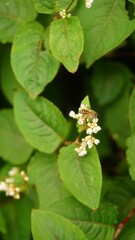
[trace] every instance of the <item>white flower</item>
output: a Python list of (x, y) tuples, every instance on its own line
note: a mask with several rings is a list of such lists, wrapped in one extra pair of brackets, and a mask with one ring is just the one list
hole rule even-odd
[(59, 12), (59, 15), (63, 18), (69, 17), (68, 18), (72, 15), (70, 14), (71, 13), (67, 14), (65, 9), (63, 9), (63, 10)]
[(93, 0), (85, 0), (85, 4), (86, 8), (90, 8), (93, 2)]
[(86, 130), (87, 135), (88, 134), (92, 134), (93, 133), (91, 132), (96, 133), (101, 130), (101, 127), (97, 125), (98, 119), (99, 118), (94, 118), (92, 122), (87, 124), (89, 128)]
[(76, 115), (74, 111), (70, 111), (69, 114), (70, 117), (75, 118), (76, 118)]
[(15, 167), (13, 167), (8, 173), (9, 176), (13, 176), (17, 174), (19, 172), (19, 168)]
[(7, 189), (7, 184), (3, 181), (1, 181), (0, 184), (0, 191), (6, 191)]
[(78, 154), (78, 156), (81, 156), (79, 157), (86, 155), (87, 153), (86, 149), (84, 148), (85, 149), (81, 148), (81, 145), (79, 148), (75, 148), (75, 150)]
[(86, 131), (86, 133), (90, 135), (90, 133), (91, 135), (93, 130), (90, 128), (89, 127)]
[(79, 125), (83, 125), (84, 123), (84, 122), (83, 118), (79, 118), (78, 121), (77, 121)]
[(13, 183), (14, 181), (14, 179), (12, 178), (7, 178), (6, 177), (5, 182), (9, 184), (9, 183)]
[(94, 142), (97, 146), (100, 142), (100, 140), (99, 139), (95, 139)]

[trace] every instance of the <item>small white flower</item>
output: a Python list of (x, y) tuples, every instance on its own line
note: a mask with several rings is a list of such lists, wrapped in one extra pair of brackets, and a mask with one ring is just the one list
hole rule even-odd
[(99, 126), (93, 128), (93, 133), (96, 133), (101, 130), (101, 127)]
[(91, 133), (92, 135), (92, 129), (90, 128), (89, 127), (86, 131), (86, 133), (90, 135)]
[(12, 178), (6, 178), (5, 181), (7, 183), (13, 183), (14, 181), (14, 179)]
[(59, 12), (59, 14), (63, 19), (67, 17), (69, 18), (71, 16), (70, 12), (69, 14), (67, 14), (65, 9), (63, 9), (63, 10)]
[(0, 191), (6, 191), (7, 189), (7, 184), (3, 181), (1, 181), (0, 184)]
[(81, 156), (85, 156), (87, 153), (86, 149), (85, 149), (81, 151), (80, 151), (78, 155), (81, 157)]
[(19, 168), (15, 167), (13, 167), (8, 173), (9, 176), (13, 176), (17, 174), (19, 172)]
[(75, 118), (76, 118), (76, 115), (74, 111), (70, 111), (69, 114), (70, 117)]
[(78, 122), (79, 125), (83, 125), (84, 123), (83, 119), (81, 118), (79, 118), (77, 122)]
[(100, 140), (99, 139), (95, 139), (94, 142), (97, 146), (100, 142)]
[(81, 156), (79, 157), (86, 155), (87, 153), (86, 149), (84, 148), (85, 149), (81, 149), (81, 147), (79, 148), (75, 148), (75, 150), (78, 154), (78, 156)]
[(85, 0), (85, 4), (86, 8), (90, 8), (93, 2), (93, 0)]
[(89, 127), (86, 132), (87, 134), (91, 134), (93, 133), (91, 132), (96, 133), (101, 130), (101, 127), (97, 125), (98, 119), (99, 118), (94, 118), (92, 122), (87, 124)]

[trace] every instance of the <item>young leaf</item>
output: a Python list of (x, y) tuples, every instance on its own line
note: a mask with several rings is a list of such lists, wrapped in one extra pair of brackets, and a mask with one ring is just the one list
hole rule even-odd
[(0, 155), (3, 159), (8, 161), (14, 164), (21, 164), (27, 161), (29, 157), (33, 150), (31, 146), (27, 144), (25, 140), (20, 133), (16, 125), (13, 114), (12, 110), (5, 109), (7, 110), (1, 110), (0, 113)]
[(16, 78), (12, 70), (10, 60), (10, 49), (9, 49), (5, 52), (2, 63), (1, 76), (1, 87), (4, 94), (8, 101), (9, 101), (12, 105), (13, 101), (14, 94), (17, 89), (21, 89), (22, 88), (21, 86), (16, 79)]
[(52, 153), (58, 146), (62, 141), (66, 134), (67, 130), (67, 124), (65, 119), (59, 109), (49, 101), (47, 99), (40, 97), (34, 100), (31, 100), (26, 93), (22, 92), (17, 92), (15, 96), (14, 108), (15, 116), (18, 125), (20, 129), (20, 130), (29, 143), (34, 147), (43, 152), (48, 153)]
[(17, 79), (19, 82), (26, 90), (32, 98), (35, 98), (38, 94), (42, 92), (45, 86), (51, 81), (52, 81), (58, 71), (59, 65), (58, 61), (52, 56), (50, 52), (46, 50), (42, 50), (42, 47), (44, 43), (44, 40), (45, 30), (42, 25), (35, 21), (34, 21), (20, 27), (16, 34), (13, 44), (12, 49), (11, 58), (13, 70)]
[(65, 187), (60, 179), (58, 172), (57, 161), (57, 154), (48, 154), (37, 152), (36, 153), (32, 158), (28, 166), (28, 174), (30, 183), (35, 184), (36, 186), (37, 191), (39, 200), (39, 205), (40, 209), (46, 209), (50, 204), (66, 197), (70, 195), (70, 194)]
[(46, 211), (37, 210), (33, 210), (32, 213), (32, 231), (34, 240), (53, 240), (57, 239), (64, 240), (86, 240), (86, 238), (82, 231), (75, 225), (63, 217), (55, 213)]
[(11, 42), (17, 29), (21, 24), (26, 22), (31, 21), (36, 18), (36, 12), (32, 3), (32, 0), (23, 0), (15, 1), (17, 0), (12, 0), (4, 1), (6, 0), (1, 0), (0, 3), (0, 41), (4, 43), (7, 42)]
[(114, 229), (117, 219), (118, 212), (116, 206), (106, 201), (101, 203), (99, 207), (96, 211), (94, 211), (83, 205), (74, 198), (73, 197), (69, 197), (57, 201), (51, 204), (47, 210), (49, 210), (61, 215), (70, 220), (80, 228), (85, 233), (88, 240), (102, 240), (100, 239), (108, 240), (112, 240), (115, 228)]
[(62, 179), (65, 185), (72, 194), (81, 202), (91, 208), (94, 209), (98, 208), (100, 199), (101, 189), (102, 179), (101, 168), (97, 152), (95, 148), (94, 147), (89, 151), (87, 155), (83, 157), (79, 157), (75, 151), (76, 144), (72, 144), (67, 147), (64, 147), (61, 149), (58, 161), (58, 165), (61, 179)]
[[(58, 12), (62, 10), (62, 9), (66, 9), (69, 5), (71, 2), (71, 0), (33, 0), (33, 1), (35, 5), (36, 10), (41, 13), (52, 14), (56, 12)], [(72, 4), (73, 6), (76, 4)], [(76, 0), (74, 1), (77, 2)]]
[(84, 43), (84, 57), (87, 67), (90, 67), (95, 61), (108, 52), (120, 44), (124, 40), (134, 31), (135, 27), (135, 20), (130, 21), (127, 13), (125, 9), (125, 1), (106, 0), (102, 0), (94, 1), (92, 6), (89, 10), (84, 7), (84, 1), (80, 0), (79, 1), (78, 7), (75, 13), (79, 18), (83, 29), (85, 42)]
[(79, 63), (79, 59), (82, 53), (83, 49), (83, 32), (78, 18), (76, 17), (71, 17), (63, 19), (59, 19), (51, 23), (50, 32), (50, 46), (52, 53), (56, 59), (63, 63), (63, 64), (67, 69), (68, 71), (73, 73), (77, 70)]

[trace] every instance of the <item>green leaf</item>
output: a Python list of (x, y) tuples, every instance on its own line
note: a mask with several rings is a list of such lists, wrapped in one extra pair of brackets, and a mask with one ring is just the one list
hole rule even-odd
[[(91, 81), (92, 81), (93, 92), (95, 96), (95, 97), (100, 105), (105, 105), (111, 102), (118, 97), (120, 93), (124, 90), (125, 87), (127, 87), (127, 81), (131, 81), (129, 80), (131, 79), (133, 74), (131, 72), (127, 67), (122, 64), (118, 62), (109, 61), (103, 60), (105, 61), (99, 61), (93, 65), (93, 73)], [(105, 69), (105, 71), (102, 70)]]
[(15, 117), (20, 130), (28, 142), (34, 147), (43, 152), (48, 153), (52, 153), (59, 145), (63, 140), (66, 134), (67, 130), (67, 124), (65, 119), (62, 114), (56, 106), (46, 99), (42, 97), (38, 97), (37, 99), (33, 100), (30, 99), (26, 93), (22, 92), (18, 92), (15, 96), (14, 109), (15, 113)]
[(105, 118), (105, 122), (104, 120), (105, 125), (108, 129), (112, 137), (117, 143), (120, 147), (125, 148), (126, 144), (127, 137), (129, 136), (130, 132), (129, 122), (128, 115), (129, 97), (128, 87), (127, 86), (127, 90), (123, 92), (119, 99), (113, 102), (112, 105), (109, 105), (107, 111), (106, 109)]
[(57, 161), (57, 155), (55, 154), (46, 154), (38, 152), (36, 152), (36, 153), (32, 158), (28, 166), (28, 174), (30, 183), (33, 184), (33, 182), (36, 186), (37, 191), (39, 200), (39, 208), (42, 209), (46, 209), (51, 203), (55, 202), (60, 199), (62, 199), (70, 195), (70, 194), (64, 186), (61, 180), (60, 179), (58, 172)]
[(126, 157), (129, 167), (129, 173), (133, 181), (134, 180), (135, 182), (135, 157), (134, 159), (135, 153), (135, 132), (132, 134), (131, 134), (127, 140), (127, 146)]
[(135, 205), (135, 184), (131, 179), (129, 176), (125, 176), (125, 175), (122, 177), (115, 177), (112, 182), (109, 188), (109, 191), (105, 194), (104, 198), (110, 201), (114, 204), (118, 206), (119, 213), (119, 217), (118, 221), (120, 222), (125, 218), (134, 207)]
[(4, 217), (1, 211), (0, 212), (0, 232), (4, 234), (7, 232), (6, 226), (6, 222)]
[(13, 101), (14, 94), (17, 89), (21, 89), (21, 86), (16, 79), (11, 67), (10, 58), (10, 49), (8, 49), (5, 53), (4, 57), (3, 58), (2, 64), (1, 77), (1, 87), (4, 94), (8, 101), (9, 101), (12, 105)]
[(17, 0), (12, 0), (4, 1), (6, 0), (1, 0), (0, 3), (0, 41), (4, 43), (7, 42), (11, 42), (13, 39), (15, 33), (18, 28), (21, 24), (26, 22), (31, 21), (36, 18), (36, 12), (34, 8), (34, 6), (31, 0), (23, 0), (15, 1)]
[(7, 228), (7, 234), (4, 235), (4, 240), (19, 240), (19, 239), (23, 240), (30, 239), (31, 233), (30, 227), (31, 227), (30, 217), (31, 215), (31, 211), (34, 206), (32, 202), (25, 196), (23, 196), (19, 199), (21, 200), (13, 201), (7, 201), (2, 208), (3, 215), (5, 216)]
[(129, 118), (131, 130), (133, 132), (135, 132), (135, 89), (133, 89), (130, 99), (129, 106)]
[(130, 240), (134, 240), (135, 238), (135, 231), (134, 226), (125, 230), (127, 231), (123, 233), (123, 230), (121, 233), (118, 239), (119, 240), (128, 240), (126, 239)]
[(63, 19), (59, 19), (51, 23), (50, 32), (50, 46), (52, 53), (56, 59), (63, 63), (63, 64), (67, 69), (68, 71), (73, 73), (77, 70), (79, 63), (79, 59), (82, 53), (83, 49), (83, 32), (78, 18), (76, 17), (71, 17)]
[(60, 176), (68, 190), (81, 202), (91, 208), (94, 209), (98, 208), (100, 199), (101, 189), (102, 179), (100, 163), (96, 149), (94, 147), (89, 151), (87, 155), (83, 157), (79, 157), (75, 151), (76, 144), (72, 144), (67, 147), (63, 147), (60, 152), (58, 163), (59, 168)]
[[(33, 0), (33, 1), (35, 5), (36, 10), (41, 13), (51, 14), (61, 11), (62, 9), (66, 9), (69, 5), (71, 2), (71, 0)], [(78, 2), (75, 0), (74, 2), (76, 3), (72, 4), (73, 6), (69, 9), (72, 9), (75, 5)]]
[(42, 50), (43, 44), (44, 44), (44, 40), (45, 30), (42, 25), (35, 21), (28, 23), (20, 27), (16, 34), (13, 44), (12, 49), (12, 53), (11, 58), (13, 70), (17, 79), (19, 82), (26, 90), (32, 98), (36, 98), (37, 95), (43, 91), (45, 86), (50, 82), (52, 81), (56, 74), (58, 70), (59, 66), (59, 64), (56, 59), (52, 56), (50, 52), (46, 50)]
[(33, 210), (32, 213), (32, 231), (34, 240), (56, 240), (54, 239), (63, 240), (86, 240), (86, 238), (82, 231), (75, 225), (63, 217), (59, 215), (52, 212), (37, 210)]
[(125, 1), (107, 0), (102, 0), (94, 1), (90, 9), (86, 9), (84, 6), (84, 1), (80, 0), (79, 1), (78, 7), (75, 13), (80, 19), (81, 24), (83, 29), (85, 42), (84, 43), (84, 57), (87, 67), (89, 67), (98, 59), (102, 56), (107, 53), (111, 50), (116, 47), (124, 40), (134, 31), (135, 27), (135, 20), (130, 21), (127, 13), (125, 9)]
[(59, 200), (51, 204), (48, 209), (49, 210), (61, 215), (70, 220), (80, 228), (85, 233), (88, 240), (102, 240), (100, 239), (108, 240), (112, 240), (112, 239), (114, 232), (114, 227), (116, 223), (117, 217), (117, 211), (116, 206), (106, 201), (100, 204), (99, 208), (95, 211), (91, 210), (87, 207), (83, 205), (74, 198), (73, 197), (70, 197)]
[(0, 155), (3, 159), (8, 161), (14, 164), (21, 164), (27, 161), (33, 150), (31, 146), (27, 144), (25, 140), (20, 133), (16, 125), (13, 114), (12, 110), (11, 110), (5, 109), (7, 110), (1, 110), (0, 113)]

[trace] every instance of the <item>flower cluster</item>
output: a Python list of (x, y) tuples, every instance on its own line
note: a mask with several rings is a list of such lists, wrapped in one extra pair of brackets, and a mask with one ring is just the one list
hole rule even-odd
[(93, 110), (90, 110), (87, 105), (83, 104), (82, 103), (77, 114), (73, 111), (70, 111), (69, 116), (77, 120), (78, 125), (82, 125), (84, 127), (81, 129), (85, 129), (87, 136), (81, 139), (81, 143), (79, 143), (79, 147), (75, 148), (75, 150), (78, 154), (79, 156), (83, 156), (87, 154), (87, 148), (90, 149), (93, 147), (93, 144), (97, 145), (100, 143), (99, 139), (97, 139), (92, 135), (95, 134), (102, 129), (101, 128), (97, 123), (98, 123), (97, 113)]
[(65, 9), (63, 9), (63, 10), (59, 12), (59, 14), (63, 19), (67, 17), (70, 17), (71, 16), (70, 12), (69, 14), (67, 14)]
[(2, 181), (0, 181), (0, 191), (6, 192), (5, 193), (6, 196), (10, 196), (14, 198), (15, 199), (19, 199), (20, 197), (20, 193), (25, 190), (24, 186), (28, 180), (28, 176), (26, 174), (24, 170), (20, 171), (19, 168), (15, 167), (13, 167), (8, 173), (8, 177), (7, 177)]
[(85, 4), (86, 8), (90, 8), (94, 0), (85, 0)]

